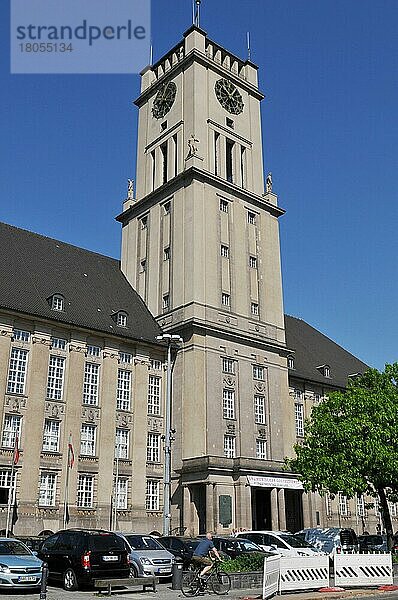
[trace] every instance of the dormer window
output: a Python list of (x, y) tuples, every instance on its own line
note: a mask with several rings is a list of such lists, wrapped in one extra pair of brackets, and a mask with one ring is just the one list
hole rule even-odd
[(121, 327), (126, 327), (127, 325), (127, 313), (123, 311), (119, 311), (116, 316), (116, 321), (118, 326)]
[(294, 357), (292, 356), (288, 356), (288, 369), (293, 369), (295, 368), (294, 363)]
[(331, 370), (329, 365), (321, 365), (316, 368), (321, 372), (321, 374), (325, 377), (330, 378), (331, 376)]
[(50, 299), (50, 305), (52, 310), (60, 311), (64, 311), (65, 305), (64, 297), (62, 295), (58, 294), (54, 294)]

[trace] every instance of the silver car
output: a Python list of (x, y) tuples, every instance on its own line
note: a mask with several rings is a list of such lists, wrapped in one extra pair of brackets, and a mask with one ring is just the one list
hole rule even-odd
[(26, 545), (17, 539), (1, 537), (0, 540), (0, 589), (12, 588), (16, 589), (23, 588), (37, 588), (41, 585), (42, 571), (42, 561), (36, 557)]
[(133, 533), (118, 533), (126, 540), (129, 550), (129, 556), (131, 575), (133, 577), (145, 577), (153, 575), (160, 578), (166, 578), (171, 576), (172, 572), (172, 567), (174, 560), (174, 556), (163, 547), (153, 536)]

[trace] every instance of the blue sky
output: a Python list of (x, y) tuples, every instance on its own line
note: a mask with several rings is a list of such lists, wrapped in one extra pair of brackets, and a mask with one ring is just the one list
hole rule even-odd
[[(273, 173), (274, 188), (287, 214), (280, 220), (285, 306), (286, 312), (304, 319), (372, 366), (379, 368), (398, 359), (397, 291), (398, 221), (398, 46), (397, 42), (398, 2), (392, 0), (203, 0), (201, 25), (210, 37), (242, 57), (246, 57), (246, 30), (251, 32), (253, 61), (259, 65), (260, 86), (267, 96), (262, 106), (265, 171)], [(0, 220), (118, 258), (121, 226), (113, 220), (126, 193), (126, 179), (135, 175), (137, 112), (131, 101), (139, 94), (139, 75), (9, 75), (9, 2), (4, 0), (0, 3), (0, 75), (1, 79), (0, 144)], [(152, 32), (155, 60), (178, 42), (191, 22), (191, 0), (152, 0)]]

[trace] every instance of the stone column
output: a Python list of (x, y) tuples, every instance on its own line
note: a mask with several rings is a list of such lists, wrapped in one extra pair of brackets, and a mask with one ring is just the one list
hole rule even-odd
[(206, 531), (216, 531), (218, 522), (216, 505), (217, 499), (217, 488), (215, 483), (209, 482), (205, 486), (206, 494)]
[(277, 488), (272, 488), (271, 493), (271, 518), (272, 530), (278, 530), (279, 521), (278, 516), (278, 492)]
[(306, 528), (312, 527), (315, 520), (314, 517), (312, 507), (312, 502), (311, 493), (306, 493), (304, 492), (302, 496), (303, 523), (303, 527)]
[(279, 530), (283, 531), (286, 530), (286, 519), (285, 498), (285, 491), (282, 487), (282, 489), (278, 489), (277, 493), (278, 495), (278, 506), (279, 526)]

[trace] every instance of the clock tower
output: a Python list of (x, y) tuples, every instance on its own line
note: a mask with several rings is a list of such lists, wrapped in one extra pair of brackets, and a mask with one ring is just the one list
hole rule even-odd
[(136, 101), (139, 111), (136, 195), (127, 199), (118, 218), (122, 225), (122, 270), (166, 332), (180, 334), (184, 340), (174, 366), (172, 420), (175, 436), (172, 451), (173, 483), (172, 508), (172, 529), (179, 527), (190, 533), (257, 527), (286, 528), (283, 488), (262, 483), (284, 477), (283, 461), (293, 448), (294, 418), (289, 400), (281, 274), (278, 218), (285, 212), (279, 207), (270, 176), (264, 189), (260, 103), (264, 96), (258, 88), (257, 66), (241, 59), (209, 39), (204, 31), (194, 24), (184, 35), (184, 39), (159, 61), (142, 72), (141, 94)]

